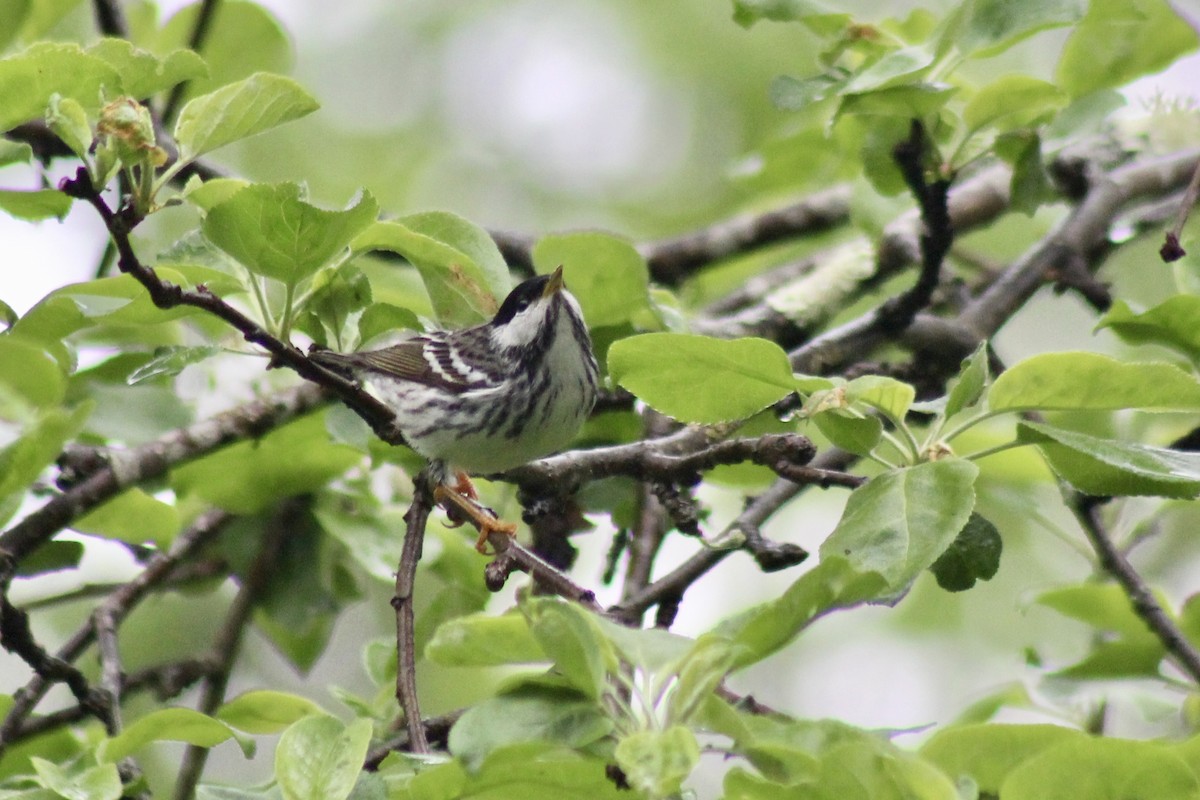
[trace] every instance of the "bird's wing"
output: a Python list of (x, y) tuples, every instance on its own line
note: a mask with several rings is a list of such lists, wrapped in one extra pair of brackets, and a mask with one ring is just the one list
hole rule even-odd
[(457, 339), (441, 336), (418, 336), (392, 346), (372, 351), (342, 354), (324, 351), (312, 355), (327, 366), (373, 371), (394, 378), (430, 386), (454, 393), (460, 393), (489, 386), (497, 377), (483, 369), (474, 358), (463, 358), (458, 348), (452, 343)]

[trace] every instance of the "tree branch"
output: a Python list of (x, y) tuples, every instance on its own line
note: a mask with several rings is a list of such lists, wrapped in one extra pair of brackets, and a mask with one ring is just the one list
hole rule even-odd
[(152, 442), (122, 451), (104, 451), (85, 468), (77, 458), (68, 457), (65, 475), (69, 488), (26, 517), (0, 536), (0, 576), (12, 573), (16, 564), (81, 515), (132, 486), (162, 477), (172, 467), (242, 439), (253, 438), (326, 402), (329, 398), (319, 387), (307, 385), (285, 390), (270, 397), (258, 399), (218, 414), (207, 420), (169, 433)]
[[(719, 434), (718, 428), (689, 427), (665, 437), (628, 444), (574, 451), (542, 459), (504, 473), (501, 478), (518, 484), (528, 494), (547, 492), (569, 494), (584, 483), (602, 478), (623, 475), (646, 481), (694, 482), (700, 474), (719, 465), (750, 462), (768, 467), (780, 474), (797, 474), (793, 468), (809, 463), (816, 451), (810, 440), (798, 434), (768, 434), (758, 437), (710, 441)], [(859, 480), (854, 476), (845, 476), (846, 480), (853, 482)]]
[(1064, 487), (1064, 495), (1096, 554), (1101, 568), (1117, 581), (1128, 597), (1134, 611), (1158, 639), (1179, 668), (1189, 676), (1194, 683), (1200, 685), (1200, 654), (1176, 623), (1157, 601), (1149, 587), (1112, 540), (1099, 514), (1100, 499), (1080, 494)]
[[(295, 527), (296, 519), (307, 500), (293, 498), (283, 502), (266, 527), (258, 552), (250, 566), (219, 631), (209, 661), (216, 667), (204, 676), (197, 708), (202, 713), (211, 715), (223, 703), (231, 674), (241, 643), (255, 607), (272, 578), (285, 540)], [(190, 744), (185, 751), (176, 781), (174, 797), (178, 800), (191, 800), (204, 769), (209, 749)]]
[[(168, 579), (178, 565), (189, 558), (213, 538), (230, 517), (224, 511), (211, 511), (203, 514), (185, 531), (177, 536), (167, 551), (156, 554), (138, 576), (112, 593), (102, 606), (116, 626), (146, 595), (151, 589)], [(61, 665), (69, 665), (95, 640), (96, 630), (93, 617), (89, 619), (53, 656), (50, 671), (34, 666), (35, 675), (29, 683), (14, 694), (12, 706), (0, 727), (0, 754), (21, 728), (25, 720), (53, 683), (75, 678), (69, 673), (58, 669)], [(95, 707), (89, 695), (80, 699), (78, 691), (84, 687), (78, 683), (72, 688), (83, 709), (90, 712)], [(0, 598), (3, 609), (11, 608), (6, 591)], [(2, 639), (7, 647), (11, 639), (6, 631)]]
[[(220, 5), (220, 0), (202, 0), (188, 44), (188, 48), (200, 55), (211, 28), (216, 12)], [(164, 126), (173, 121), (180, 107), (189, 82), (182, 82), (174, 86), (158, 117), (159, 122)]]
[[(818, 483), (803, 485), (781, 478), (773, 483), (763, 494), (753, 499), (736, 519), (732, 521), (716, 539), (720, 541), (742, 537), (744, 544), (740, 547), (703, 549), (674, 570), (610, 609), (610, 613), (622, 619), (637, 618), (653, 605), (666, 602), (677, 604), (689, 587), (733, 552), (757, 546), (761, 549), (755, 555), (762, 565), (760, 553), (765, 554), (769, 565), (778, 551), (764, 549), (760, 529), (781, 507), (810, 485), (822, 485)], [(828, 450), (816, 457), (811, 468), (821, 473), (838, 474), (854, 460), (854, 456), (839, 450)]]
[(434, 504), (433, 492), (428, 471), (423, 470), (414, 481), (413, 499), (404, 517), (406, 527), (401, 556), (396, 573), (394, 595), (391, 602), (396, 614), (397, 640), (397, 664), (396, 695), (404, 716), (410, 751), (417, 754), (431, 753), (420, 712), (416, 681), (415, 623), (413, 608), (413, 597), (417, 567), (420, 560), (427, 521)]
[(114, 0), (93, 0), (93, 7), (98, 29), (103, 36), (118, 38), (128, 38), (128, 29), (121, 6)]

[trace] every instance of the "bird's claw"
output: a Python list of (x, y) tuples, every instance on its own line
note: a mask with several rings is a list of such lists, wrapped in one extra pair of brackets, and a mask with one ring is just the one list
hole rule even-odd
[(449, 527), (458, 527), (469, 521), (479, 529), (479, 536), (474, 548), (483, 555), (492, 555), (487, 546), (489, 536), (495, 532), (502, 533), (510, 537), (516, 537), (517, 525), (499, 519), (494, 511), (482, 505), (478, 500), (473, 486), (467, 481), (469, 493), (460, 491), (461, 482), (453, 488), (442, 485), (434, 489), (434, 500), (446, 511), (450, 521)]

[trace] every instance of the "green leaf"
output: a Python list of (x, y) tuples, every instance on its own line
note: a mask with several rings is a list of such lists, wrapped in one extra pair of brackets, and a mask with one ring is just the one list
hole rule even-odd
[(738, 646), (735, 667), (740, 668), (760, 661), (785, 646), (816, 619), (833, 610), (856, 605), (888, 591), (881, 575), (874, 573), (863, 574), (855, 570), (847, 559), (836, 556), (822, 559), (817, 566), (800, 577), (778, 598), (751, 609), (723, 622), (715, 632), (730, 639)]
[(453, 786), (435, 794), (414, 792), (414, 796), (447, 798), (523, 798), (527, 800), (563, 800), (567, 798), (585, 800), (629, 800), (629, 793), (618, 788), (606, 774), (607, 763), (599, 758), (582, 755), (559, 745), (543, 743), (525, 743), (500, 748), (491, 753), (475, 773), (466, 777), (461, 786)]
[(370, 742), (372, 727), (370, 719), (359, 719), (346, 726), (331, 716), (317, 715), (302, 718), (286, 729), (280, 738), (275, 754), (275, 777), (284, 800), (344, 800), (349, 797), (360, 772)]
[(330, 443), (321, 414), (305, 417), (276, 429), (258, 441), (243, 441), (173, 470), (170, 484), (182, 495), (194, 495), (235, 513), (254, 513), (265, 509), (279, 499), (313, 491), (358, 462), (362, 457), (354, 448)]
[(996, 137), (995, 152), (1012, 164), (1013, 170), (1010, 186), (1011, 203), (1014, 210), (1032, 216), (1052, 195), (1052, 185), (1043, 158), (1041, 137), (1030, 131), (1016, 131)]
[(483, 283), (496, 299), (504, 298), (511, 288), (512, 282), (508, 267), (495, 242), (487, 231), (474, 223), (458, 215), (444, 211), (427, 211), (400, 217), (397, 221), (415, 233), (446, 244), (463, 254), (479, 270)]
[(832, 409), (815, 415), (813, 419), (819, 430), (833, 445), (856, 455), (865, 456), (872, 452), (881, 439), (884, 423), (876, 416), (858, 417), (845, 415)]
[(52, 540), (39, 547), (18, 563), (16, 574), (20, 577), (27, 577), (77, 567), (83, 555), (84, 549), (82, 542), (70, 540)]
[(344, 599), (357, 599), (345, 568), (329, 550), (324, 539), (325, 535), (306, 504), (290, 506), (281, 519), (278, 511), (257, 517), (235, 519), (223, 529), (221, 536), (222, 550), (243, 580), (251, 568), (268, 526), (287, 522), (288, 532), (273, 562), (269, 581), (258, 601), (254, 618), (255, 625), (300, 672), (307, 672), (325, 650)]
[(71, 208), (72, 198), (60, 191), (51, 189), (25, 191), (21, 190), (0, 190), (0, 208), (10, 215), (19, 219), (34, 221), (53, 217), (61, 220)]
[[(158, 309), (144, 287), (130, 275), (124, 274), (60, 287), (41, 300), (18, 321), (11, 332), (45, 344), (59, 343), (71, 334), (83, 329), (101, 325), (123, 326), (128, 325), (157, 325), (197, 313), (196, 309), (185, 307)], [(171, 269), (159, 270), (159, 277), (171, 281), (180, 276)]]
[(1179, 294), (1140, 314), (1134, 312), (1127, 303), (1118, 299), (1097, 324), (1096, 329), (1109, 328), (1128, 344), (1159, 344), (1182, 352), (1195, 363), (1200, 362), (1200, 297), (1188, 294)]
[(515, 613), (493, 616), (481, 613), (449, 619), (439, 626), (424, 651), (424, 656), (435, 663), (447, 666), (473, 667), (550, 661), (549, 657), (535, 638), (525, 617)]
[(610, 643), (603, 636), (588, 612), (575, 605), (555, 599), (544, 598), (524, 604), (523, 610), (529, 621), (529, 629), (543, 652), (549, 657), (571, 685), (586, 696), (596, 700), (605, 690), (607, 672), (616, 668), (616, 658)]
[(1056, 71), (1055, 82), (1075, 98), (1100, 89), (1120, 87), (1138, 77), (1160, 71), (1197, 45), (1197, 35), (1190, 25), (1174, 11), (1171, 5), (1153, 0), (1092, 0), (1084, 17), (1074, 28), (1063, 49)]
[(890, 51), (858, 73), (845, 85), (840, 90), (840, 94), (858, 94), (877, 91), (895, 86), (916, 83), (916, 77), (924, 73), (934, 62), (934, 54), (925, 48), (917, 46), (910, 46)]
[(729, 641), (717, 636), (705, 636), (696, 642), (691, 651), (681, 660), (677, 669), (678, 681), (668, 701), (668, 721), (678, 725), (687, 724), (698, 709), (731, 670), (735, 662), (736, 651)]
[(233, 732), (226, 724), (199, 712), (188, 708), (165, 708), (150, 713), (129, 725), (118, 735), (102, 743), (98, 754), (102, 760), (114, 763), (132, 754), (146, 745), (158, 741), (179, 741), (206, 748), (212, 747), (234, 736)]
[(825, 74), (820, 74), (812, 77), (800, 79), (785, 75), (778, 76), (771, 81), (769, 88), (769, 95), (773, 105), (781, 110), (800, 111), (828, 97), (840, 92), (846, 81), (844, 77)]
[[(209, 92), (259, 72), (288, 73), (292, 63), (292, 43), (279, 21), (262, 5), (242, 0), (225, 0), (211, 9), (205, 38), (200, 50), (208, 66), (208, 77), (196, 79), (188, 84), (185, 99)], [(181, 8), (169, 18), (160, 30), (147, 32), (154, 35), (153, 48), (159, 55), (190, 47), (202, 4), (194, 2)]]
[(70, 411), (60, 408), (55, 408), (44, 411), (32, 423), (27, 425), (20, 438), (0, 450), (0, 498), (4, 498), (16, 492), (25, 490), (49, 464), (53, 463), (61, 452), (65, 443), (79, 433), (92, 410), (92, 403), (87, 403)]
[(417, 315), (410, 309), (384, 302), (370, 304), (363, 312), (358, 323), (359, 344), (365, 344), (379, 336), (402, 330), (420, 331), (424, 329)]
[(1156, 637), (1147, 636), (1132, 640), (1104, 641), (1093, 646), (1082, 660), (1066, 668), (1052, 672), (1051, 676), (1077, 680), (1106, 680), (1137, 678), (1161, 678), (1160, 665), (1166, 653), (1162, 644)]
[(158, 546), (169, 544), (181, 528), (181, 520), (175, 507), (156, 499), (137, 487), (133, 487), (100, 505), (73, 523), (72, 527), (84, 533), (133, 544), (153, 543)]
[[(349, 556), (370, 576), (387, 583), (393, 582), (402, 547), (401, 537), (396, 537), (396, 531), (404, 529), (401, 511), (394, 509), (373, 509), (365, 510), (333, 493), (322, 493), (314, 512), (322, 529), (344, 545)], [(331, 409), (329, 419), (335, 419), (344, 412), (335, 407)], [(358, 422), (362, 420), (351, 413), (351, 418)]]
[(58, 796), (67, 800), (119, 800), (123, 794), (123, 786), (116, 765), (110, 763), (79, 769), (66, 770), (54, 763), (34, 756), (31, 762), (42, 786), (51, 790)]
[(250, 137), (313, 112), (320, 106), (315, 99), (297, 83), (288, 78), (268, 73), (257, 73), (247, 78), (191, 100), (182, 109), (174, 130), (174, 138), (179, 146), (181, 162), (188, 162), (206, 153), (236, 141)]
[(734, 21), (744, 27), (749, 27), (762, 19), (780, 22), (800, 22), (819, 35), (830, 36), (840, 32), (851, 23), (852, 18), (849, 14), (837, 13), (818, 0), (734, 0)]
[(208, 71), (203, 59), (193, 51), (185, 49), (175, 50), (161, 59), (149, 52), (136, 48), (127, 40), (106, 37), (88, 47), (86, 52), (101, 59), (115, 69), (121, 77), (123, 94), (136, 99), (144, 99), (184, 81), (204, 76)]
[(998, 796), (1000, 787), (1008, 775), (1018, 766), (1032, 757), (1059, 743), (1084, 738), (1082, 732), (1054, 725), (997, 724), (959, 725), (938, 731), (920, 748), (920, 755), (934, 764), (953, 779), (968, 777), (975, 782), (982, 794)]
[(93, 141), (93, 133), (83, 106), (73, 98), (65, 98), (55, 92), (50, 99), (45, 118), (48, 126), (79, 158), (85, 159)]
[(618, 742), (614, 754), (615, 759), (630, 785), (636, 791), (645, 792), (648, 796), (657, 798), (677, 796), (682, 784), (699, 762), (699, 746), (692, 731), (683, 725), (675, 725), (664, 730), (650, 730), (637, 732), (624, 737)]
[(17, 163), (27, 163), (32, 160), (33, 154), (32, 148), (29, 144), (22, 142), (16, 142), (5, 139), (0, 139), (0, 167), (6, 166)]
[(1144, 636), (1150, 634), (1146, 624), (1135, 612), (1127, 593), (1119, 585), (1090, 583), (1047, 591), (1037, 597), (1037, 603), (1052, 609), (1068, 617), (1084, 623), (1099, 631), (1116, 633), (1126, 637)]
[[(851, 115), (897, 117), (902, 121), (933, 115), (941, 110), (958, 91), (957, 87), (938, 84), (917, 83), (856, 94), (844, 94), (834, 118)], [(888, 137), (893, 146), (901, 137)]]
[(1083, 0), (976, 0), (961, 6), (963, 17), (960, 24), (945, 27), (939, 51), (954, 46), (959, 52), (978, 58), (985, 58), (997, 55), (1030, 35), (1049, 28), (1071, 25), (1082, 18), (1086, 4)]
[(6, 131), (19, 124), (43, 117), (50, 97), (55, 94), (76, 99), (88, 110), (98, 110), (102, 90), (106, 89), (110, 95), (120, 94), (121, 81), (119, 73), (101, 59), (85, 53), (77, 44), (42, 43), (34, 45), (19, 53), (0, 60), (0, 96), (5, 100), (0, 106), (0, 131)]
[(866, 375), (849, 381), (844, 388), (846, 397), (849, 402), (861, 402), (878, 409), (891, 419), (900, 421), (904, 419), (915, 397), (915, 388), (911, 385), (890, 377), (877, 375)]
[(0, 50), (4, 49), (20, 34), (22, 26), (31, 11), (32, 0), (10, 0), (10, 2), (0, 4)]
[(400, 254), (419, 271), (438, 321), (447, 327), (463, 327), (490, 319), (499, 307), (498, 297), (506, 295), (509, 289), (506, 269), (502, 280), (491, 267), (486, 269), (462, 248), (469, 245), (480, 247), (477, 236), (453, 236), (475, 227), (470, 223), (446, 212), (432, 212), (427, 214), (375, 223), (367, 228), (352, 244), (355, 253), (373, 250), (384, 250)]
[(1076, 409), (1111, 410), (1131, 408), (1147, 410), (1194, 410), (1200, 407), (1200, 385), (1193, 376), (1173, 365), (1164, 363), (1125, 363), (1109, 357), (1089, 352), (1059, 352), (1034, 356), (1016, 364), (997, 378), (988, 395), (988, 407), (994, 411), (1040, 409)]
[(464, 763), (469, 770), (476, 770), (493, 751), (513, 743), (540, 741), (575, 748), (583, 748), (609, 735), (613, 726), (595, 702), (572, 692), (526, 688), (489, 699), (468, 708), (451, 729), (448, 739), (449, 751)]
[(562, 264), (566, 285), (579, 302), (589, 327), (613, 326), (623, 324), (648, 307), (649, 275), (645, 260), (627, 240), (599, 232), (581, 232), (546, 236), (538, 240), (532, 251), (533, 263), (538, 272), (547, 274)]
[(597, 615), (594, 619), (604, 636), (616, 650), (621, 659), (650, 673), (669, 672), (677, 671), (679, 663), (689, 655), (697, 645), (696, 641), (658, 628), (631, 628)]
[(342, 211), (329, 211), (303, 201), (301, 187), (293, 183), (249, 185), (210, 210), (201, 227), (207, 238), (254, 273), (294, 285), (313, 274), (335, 257), (343, 253), (353, 238), (374, 221), (379, 208), (370, 193), (363, 192), (353, 205)]
[(973, 587), (977, 579), (990, 580), (996, 573), (999, 566), (1003, 543), (998, 531), (990, 521), (973, 510), (967, 523), (942, 555), (930, 567), (942, 589), (953, 592), (965, 591)]
[(1049, 747), (1018, 765), (1008, 775), (1000, 787), (1000, 796), (1036, 800), (1122, 800), (1139, 797), (1161, 800), (1185, 800), (1195, 797), (1200, 788), (1197, 777), (1184, 760), (1163, 743), (1100, 737), (1071, 737), (1064, 741)]
[(288, 693), (269, 690), (256, 690), (246, 692), (224, 704), (214, 715), (219, 720), (236, 729), (253, 734), (274, 734), (303, 718), (326, 713), (317, 704), (306, 698)]
[(35, 341), (13, 336), (0, 337), (0, 384), (6, 392), (11, 392), (33, 408), (55, 406), (64, 399), (67, 384), (65, 373), (59, 363)]
[(901, 593), (946, 550), (966, 524), (975, 502), (973, 485), (979, 469), (968, 461), (949, 459), (886, 472), (873, 478), (850, 495), (841, 519), (833, 532), (821, 546), (821, 559), (835, 556), (847, 559), (858, 573), (878, 573), (895, 593)]
[(608, 350), (608, 368), (613, 380), (659, 411), (683, 422), (713, 423), (747, 418), (789, 394), (795, 387), (786, 353), (777, 345), (767, 340), (752, 338), (725, 340), (687, 334), (651, 333), (617, 340)]
[(978, 403), (990, 378), (987, 342), (979, 345), (971, 356), (964, 360), (957, 376), (950, 382), (946, 404), (943, 414), (945, 419), (949, 419), (961, 411)]
[(163, 378), (176, 376), (187, 367), (201, 362), (222, 352), (222, 348), (217, 346), (186, 346), (172, 345), (155, 348), (153, 357), (141, 366), (131, 372), (127, 378), (127, 384), (134, 385)]
[(250, 181), (236, 178), (213, 178), (203, 182), (198, 176), (192, 176), (184, 187), (182, 197), (206, 212), (230, 199), (241, 190), (253, 185)]
[(1191, 498), (1200, 493), (1200, 454), (1096, 437), (1043, 424), (1023, 422), (1018, 424), (1018, 441), (1037, 445), (1058, 475), (1080, 491), (1099, 496), (1124, 495), (1141, 495)]
[(963, 111), (963, 120), (971, 132), (988, 126), (1002, 131), (1038, 125), (1059, 109), (1065, 107), (1069, 99), (1067, 95), (1053, 84), (1023, 75), (1005, 75), (984, 86), (967, 103)]
[(301, 319), (305, 331), (318, 343), (341, 350), (350, 349), (357, 344), (357, 322), (372, 299), (371, 283), (357, 266), (346, 264), (337, 269), (323, 270), (315, 276), (309, 295), (303, 306), (304, 315)]

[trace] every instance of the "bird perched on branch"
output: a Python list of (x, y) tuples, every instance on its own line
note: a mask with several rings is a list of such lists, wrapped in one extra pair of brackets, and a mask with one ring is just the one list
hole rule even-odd
[(466, 473), (487, 474), (501, 472), (554, 452), (568, 444), (590, 413), (597, 395), (598, 367), (578, 302), (565, 288), (561, 266), (551, 274), (527, 279), (510, 292), (491, 321), (463, 330), (429, 332), (379, 350), (344, 354), (324, 349), (309, 352), (314, 362), (350, 375), (394, 412), (397, 424), (412, 449), (429, 460), (435, 500), (449, 511), (458, 510), (474, 521), (481, 532), (476, 547), (482, 553), (490, 532), (515, 533), (515, 525), (502, 521), (481, 505)]

